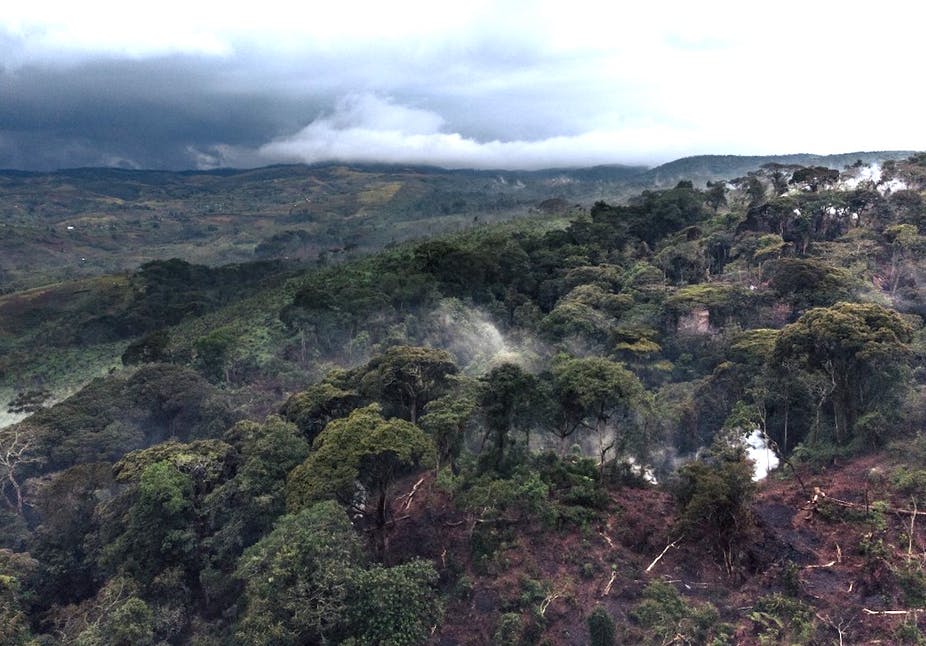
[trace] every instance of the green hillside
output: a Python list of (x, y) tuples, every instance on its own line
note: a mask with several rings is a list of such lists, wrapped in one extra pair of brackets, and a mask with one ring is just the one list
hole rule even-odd
[[(926, 641), (926, 537), (919, 521), (926, 491), (926, 394), (923, 370), (926, 299), (926, 156), (878, 153), (870, 159), (762, 158), (740, 175), (741, 158), (691, 159), (649, 171), (622, 168), (512, 173), (332, 166), (180, 174), (89, 170), (3, 175), (4, 225), (37, 251), (2, 257), (9, 292), (0, 298), (0, 392), (20, 422), (0, 429), (0, 644), (742, 644), (919, 643)], [(759, 439), (782, 465), (757, 482), (747, 440)], [(46, 259), (76, 252), (91, 254), (81, 270)]]

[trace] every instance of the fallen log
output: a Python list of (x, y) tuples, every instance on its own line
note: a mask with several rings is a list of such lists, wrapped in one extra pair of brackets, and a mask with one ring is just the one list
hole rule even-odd
[(891, 610), (877, 611), (863, 608), (863, 612), (868, 615), (906, 615), (926, 612), (926, 608), (920, 609)]
[(649, 573), (652, 569), (661, 559), (667, 553), (670, 548), (675, 548), (679, 543), (682, 539), (682, 536), (666, 546), (662, 551), (650, 564), (645, 570), (646, 573)]

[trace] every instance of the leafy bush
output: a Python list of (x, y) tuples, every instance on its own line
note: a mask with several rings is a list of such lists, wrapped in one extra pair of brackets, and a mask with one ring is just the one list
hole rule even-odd
[(814, 609), (801, 601), (777, 593), (760, 597), (749, 614), (749, 618), (760, 627), (759, 640), (761, 644), (780, 644), (784, 643), (798, 645), (811, 643), (817, 631), (817, 625)]
[(587, 620), (590, 636), (590, 646), (612, 646), (615, 642), (616, 630), (614, 621), (610, 614), (601, 606), (597, 606), (587, 618)]
[(361, 644), (380, 644), (384, 646), (413, 646), (425, 642), (433, 626), (440, 621), (441, 609), (435, 587), (439, 576), (432, 564), (421, 559), (404, 564), (388, 568), (374, 567), (368, 570), (355, 570), (352, 579), (349, 613), (350, 633)]
[(646, 644), (662, 644), (675, 642), (695, 644), (728, 644), (731, 631), (730, 626), (721, 622), (717, 610), (711, 604), (691, 605), (685, 602), (673, 585), (657, 580), (647, 585), (643, 592), (644, 599), (633, 608), (631, 616), (645, 631), (645, 636), (641, 635)]
[(754, 520), (750, 507), (756, 487), (752, 479), (753, 469), (742, 448), (736, 448), (704, 461), (689, 462), (680, 469), (675, 487), (675, 494), (680, 510), (678, 529), (689, 540), (702, 540), (715, 551), (731, 575), (738, 560), (738, 550), (754, 527)]

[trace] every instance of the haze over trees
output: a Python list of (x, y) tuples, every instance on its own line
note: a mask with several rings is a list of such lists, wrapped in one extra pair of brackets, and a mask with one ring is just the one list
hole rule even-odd
[[(882, 167), (879, 179), (856, 180), (859, 167), (837, 170), (776, 165), (700, 189), (691, 180), (645, 190), (623, 203), (596, 200), (576, 209), (399, 244), (349, 260), (300, 266), (271, 260), (213, 268), (176, 259), (147, 262), (131, 275), (0, 298), (1, 342), (25, 354), (38, 324), (58, 349), (84, 348), (90, 361), (109, 356), (113, 367), (55, 404), (34, 388), (22, 389), (10, 406), (31, 416), (0, 430), (0, 642), (15, 644), (380, 644), (461, 643), (468, 630), (475, 643), (564, 643), (566, 633), (597, 643), (805, 643), (921, 640), (919, 614), (894, 623), (875, 613), (922, 607), (926, 589), (917, 507), (926, 493), (922, 356), (926, 163), (921, 156)], [(745, 439), (759, 435), (788, 463), (768, 484), (755, 483)], [(42, 304), (50, 293), (71, 295), (50, 314)], [(304, 235), (270, 240), (288, 250)], [(69, 370), (48, 360), (41, 370)], [(825, 587), (819, 572), (839, 583)]]

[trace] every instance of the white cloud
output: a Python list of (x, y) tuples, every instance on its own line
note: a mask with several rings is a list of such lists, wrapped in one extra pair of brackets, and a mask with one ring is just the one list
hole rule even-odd
[(501, 140), (479, 141), (456, 132), (442, 131), (444, 121), (438, 114), (425, 110), (403, 106), (374, 95), (353, 95), (341, 102), (334, 113), (317, 118), (295, 135), (279, 139), (261, 147), (259, 153), (269, 161), (297, 161), (309, 163), (329, 160), (428, 164), (452, 168), (502, 168), (535, 169), (556, 166), (576, 166), (625, 162), (646, 163), (678, 156), (691, 145), (690, 134), (654, 123), (635, 124), (622, 130), (593, 130), (574, 135), (549, 137), (535, 140)]
[[(175, 142), (198, 165), (249, 159), (406, 161), (452, 166), (521, 167), (667, 160), (675, 156), (704, 153), (836, 152), (863, 149), (926, 148), (926, 133), (918, 113), (926, 92), (919, 82), (920, 36), (926, 5), (888, 0), (859, 12), (838, 4), (785, 0), (759, 7), (726, 0), (606, 4), (595, 0), (475, 0), (452, 4), (423, 0), (318, 3), (265, 0), (259, 3), (176, 0), (142, 4), (111, 0), (59, 1), (8, 2), (0, 14), (0, 75), (63, 67), (74, 69), (101, 59), (141, 61), (161, 66), (180, 79), (199, 63), (210, 73), (195, 78), (198, 85), (165, 82), (140, 89), (148, 77), (92, 90), (103, 104), (117, 104), (126, 93), (154, 104), (170, 99), (180, 115), (185, 107), (258, 96), (271, 113), (260, 136), (229, 141), (226, 132)], [(268, 131), (280, 135), (255, 152), (237, 146), (270, 137)], [(46, 127), (54, 131), (65, 120), (65, 114)], [(177, 132), (207, 128), (196, 122)], [(0, 117), (6, 99), (0, 92)]]

